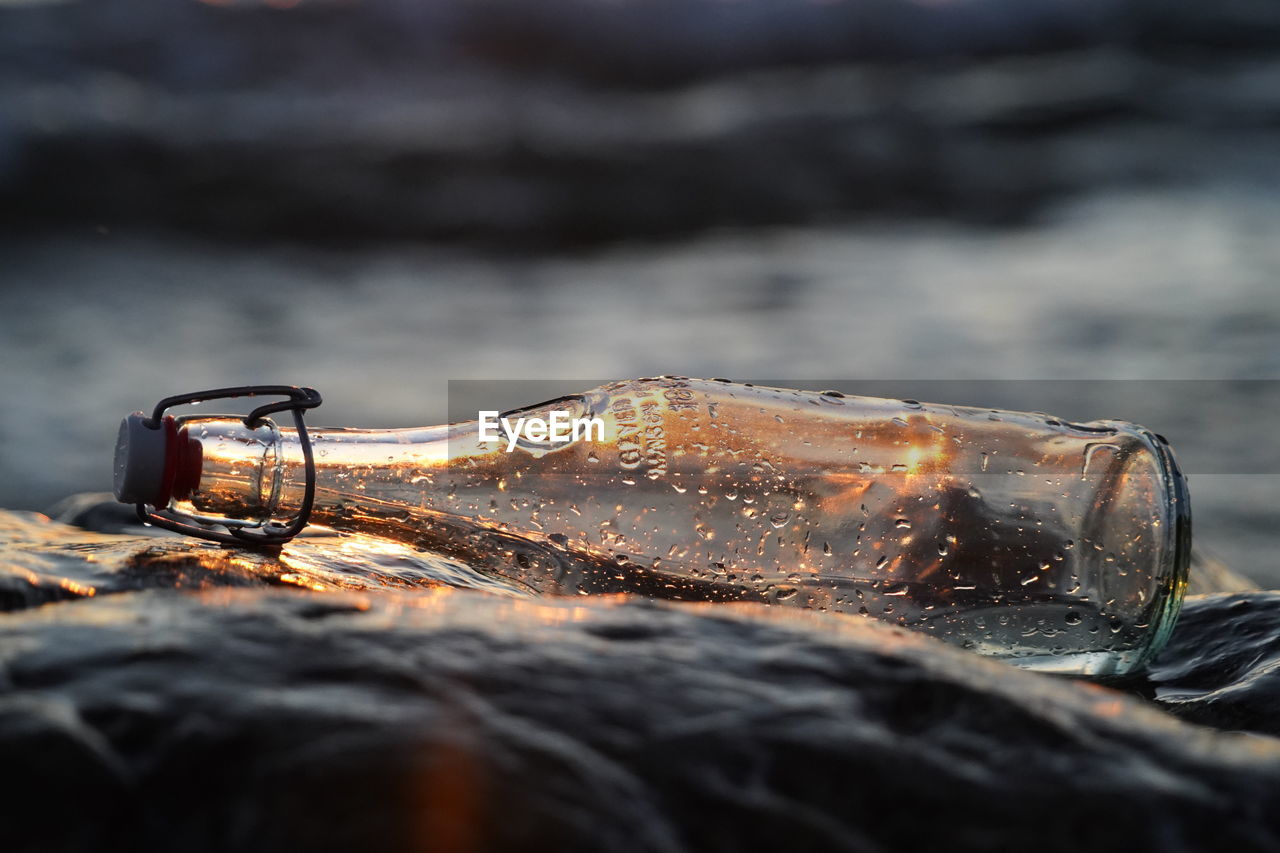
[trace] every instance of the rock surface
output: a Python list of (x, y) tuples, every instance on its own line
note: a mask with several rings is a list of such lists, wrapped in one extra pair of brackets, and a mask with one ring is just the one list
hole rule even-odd
[(33, 514), (0, 514), (0, 580), (6, 612), (0, 619), (0, 757), (13, 785), (1, 805), (9, 850), (206, 850), (353, 849), (671, 851), (677, 850), (1088, 849), (1273, 849), (1280, 841), (1280, 742), (1180, 722), (1160, 705), (1212, 725), (1275, 731), (1262, 702), (1194, 702), (1188, 691), (1251, 692), (1263, 683), (1276, 645), (1272, 593), (1198, 596), (1153, 674), (1157, 703), (1105, 687), (1026, 673), (887, 625), (767, 607), (681, 604), (610, 598), (561, 600), (486, 594), (469, 568), (368, 540), (313, 539), (296, 542), (277, 559), (176, 538), (92, 533)]
[(1189, 599), (1171, 643), (1148, 675), (1157, 688), (1156, 697), (1165, 708), (1183, 718), (1208, 725), (1280, 735), (1280, 623), (1280, 594), (1270, 591)]

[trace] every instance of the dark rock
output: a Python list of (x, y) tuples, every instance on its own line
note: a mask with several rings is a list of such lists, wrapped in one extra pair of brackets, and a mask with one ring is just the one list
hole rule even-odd
[[(761, 606), (676, 604), (617, 598), (535, 599), (424, 585), (455, 569), (423, 555), (416, 584), (389, 590), (392, 563), (360, 593), (333, 589), (343, 567), (320, 572), (308, 563), (338, 556), (337, 547), (289, 546), (279, 559), (185, 541), (91, 534), (30, 515), (3, 514), (0, 551), (7, 583), (49, 587), (59, 574), (79, 600), (27, 605), (0, 618), (0, 758), (14, 785), (2, 801), (7, 850), (258, 850), (298, 849), (599, 850), (1153, 849), (1272, 849), (1280, 839), (1280, 743), (1188, 725), (1131, 696), (1098, 686), (1028, 673), (881, 623)], [(1186, 624), (1203, 640), (1213, 613), (1228, 619), (1240, 601), (1268, 602), (1269, 594), (1196, 601)], [(1168, 683), (1200, 684), (1200, 674), (1165, 672)]]
[(1280, 622), (1280, 592), (1259, 592), (1207, 597), (1191, 597), (1185, 605), (1174, 634), (1164, 653), (1154, 662), (1149, 675), (1161, 705), (1182, 718), (1211, 726), (1280, 735)]
[(120, 503), (109, 493), (86, 492), (72, 495), (60, 500), (46, 510), (45, 515), (52, 519), (91, 531), (105, 533), (128, 533), (158, 535), (171, 535), (166, 531), (157, 528), (147, 529), (140, 520), (133, 506)]

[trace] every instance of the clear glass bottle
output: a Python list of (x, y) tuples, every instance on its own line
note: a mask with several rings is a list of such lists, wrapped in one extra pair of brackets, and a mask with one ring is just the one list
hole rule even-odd
[[(1190, 510), (1184, 481), (1164, 439), (1139, 426), (1114, 420), (1076, 424), (1041, 415), (666, 377), (614, 383), (505, 416), (548, 418), (553, 410), (603, 422), (597, 432), (551, 441), (483, 437), (479, 421), (408, 430), (311, 429), (317, 472), (312, 522), (338, 530), (375, 533), (456, 557), (541, 594), (632, 592), (675, 599), (765, 602), (880, 618), (1036, 669), (1071, 674), (1118, 675), (1134, 671), (1162, 645), (1176, 617), (1185, 585), (1190, 546)], [(177, 493), (159, 496), (170, 510), (207, 522), (265, 520), (290, 515), (303, 499), (303, 459), (297, 433), (266, 420), (254, 430), (233, 417), (191, 417), (178, 420)]]

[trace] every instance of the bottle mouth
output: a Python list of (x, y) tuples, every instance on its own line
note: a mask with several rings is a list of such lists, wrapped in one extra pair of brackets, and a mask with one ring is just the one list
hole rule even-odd
[(1165, 550), (1169, 557), (1158, 576), (1157, 590), (1149, 608), (1151, 639), (1141, 659), (1135, 663), (1135, 668), (1142, 666), (1161, 650), (1174, 628), (1185, 595), (1191, 562), (1192, 526), (1191, 508), (1187, 481), (1178, 465), (1168, 441), (1163, 436), (1141, 427), (1139, 431), (1158, 462), (1169, 516), (1166, 527)]
[(1192, 510), (1186, 479), (1165, 436), (1126, 421), (1100, 421), (1138, 440), (1146, 452), (1132, 458), (1148, 473), (1137, 480), (1148, 484), (1152, 491), (1151, 501), (1159, 508), (1151, 523), (1153, 553), (1151, 596), (1134, 618), (1146, 634), (1146, 640), (1130, 652), (1130, 659), (1110, 673), (1117, 676), (1140, 670), (1159, 653), (1169, 639), (1185, 597), (1192, 553)]

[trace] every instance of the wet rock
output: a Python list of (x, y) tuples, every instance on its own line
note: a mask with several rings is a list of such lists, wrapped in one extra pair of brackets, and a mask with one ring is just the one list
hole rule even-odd
[(1280, 735), (1280, 622), (1280, 592), (1261, 592), (1189, 598), (1165, 653), (1156, 660), (1149, 675), (1161, 705), (1182, 718), (1211, 726)]
[[(504, 596), (452, 586), (448, 561), (386, 559), (361, 591), (340, 588), (354, 561), (381, 558), (375, 542), (294, 543), (277, 558), (183, 540), (89, 533), (33, 514), (0, 513), (0, 571), (7, 588), (62, 589), (64, 596), (32, 595), (0, 617), (0, 759), (17, 785), (2, 800), (8, 850), (191, 849), (683, 850), (1037, 849), (1272, 849), (1280, 832), (1280, 742), (1194, 727), (1120, 691), (1021, 671), (881, 623), (758, 606), (677, 604), (618, 598), (539, 599)], [(1189, 610), (1192, 636), (1203, 639), (1244, 600), (1265, 605), (1270, 594), (1202, 598)], [(1225, 639), (1213, 663), (1176, 674), (1177, 642), (1162, 660), (1164, 683), (1194, 684), (1232, 655)]]
[(44, 514), (51, 519), (90, 531), (105, 533), (128, 533), (158, 536), (171, 535), (168, 531), (145, 527), (140, 520), (134, 507), (116, 501), (111, 493), (83, 492), (63, 498), (48, 508)]
[(126, 525), (92, 494), (62, 502), (71, 517), (109, 528), (118, 526), (131, 535), (109, 535), (59, 523), (40, 513), (0, 511), (0, 610), (21, 610), (50, 602), (158, 588), (199, 590), (223, 587), (290, 587), (315, 591), (421, 589), (444, 585), (482, 590), (499, 595), (519, 595), (512, 587), (443, 556), (419, 552), (396, 542), (307, 532), (279, 554), (225, 547), (179, 536), (134, 522)]

